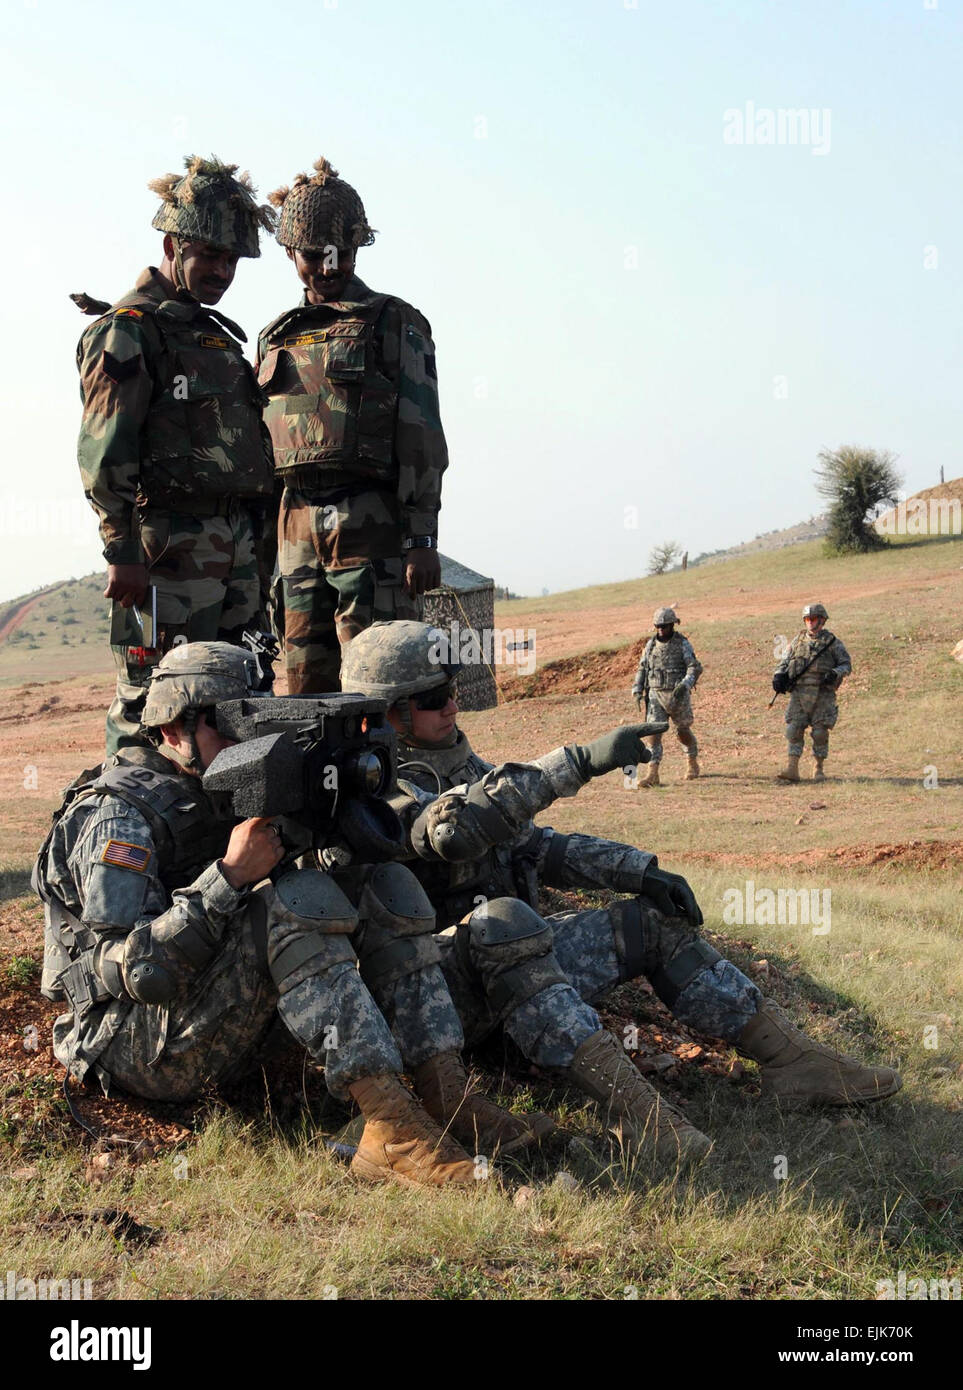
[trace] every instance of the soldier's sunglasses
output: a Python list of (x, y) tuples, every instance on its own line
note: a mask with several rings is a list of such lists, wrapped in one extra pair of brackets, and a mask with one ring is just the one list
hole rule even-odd
[(415, 707), (420, 711), (441, 711), (456, 694), (456, 683), (452, 681), (428, 691), (417, 694), (412, 697)]

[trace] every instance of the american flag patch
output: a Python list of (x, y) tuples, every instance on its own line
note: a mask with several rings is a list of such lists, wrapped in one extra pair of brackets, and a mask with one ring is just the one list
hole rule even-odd
[(111, 839), (105, 847), (102, 856), (101, 862), (130, 869), (140, 873), (145, 871), (153, 851), (141, 845)]

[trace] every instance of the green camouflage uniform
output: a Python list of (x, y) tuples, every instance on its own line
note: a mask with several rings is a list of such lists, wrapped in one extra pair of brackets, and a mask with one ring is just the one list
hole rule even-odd
[[(698, 744), (692, 728), (694, 718), (691, 701), (691, 692), (703, 670), (688, 639), (681, 633), (676, 632), (664, 643), (654, 636), (649, 639), (640, 659), (632, 690), (633, 698), (646, 698), (646, 720), (653, 722), (673, 722), (676, 734), (691, 759), (698, 756)], [(662, 735), (655, 735), (646, 739), (651, 751), (651, 762), (658, 765), (663, 757)], [(672, 701), (672, 692), (680, 683), (686, 688)]]
[[(785, 716), (786, 734), (789, 755), (802, 756), (805, 729), (811, 726), (813, 757), (823, 760), (828, 756), (829, 732), (836, 725), (838, 718), (836, 691), (843, 678), (852, 672), (851, 660), (843, 643), (830, 631), (824, 627), (814, 636), (804, 630), (794, 638), (786, 655), (776, 668), (776, 673), (785, 673), (793, 684)], [(835, 686), (827, 686), (824, 681), (831, 672), (835, 677)]]
[(284, 488), (279, 519), (279, 557), (285, 615), (285, 649), (290, 693), (315, 693), (340, 689), (340, 646), (374, 621), (419, 617), (419, 602), (404, 593), (404, 539), (436, 536), (442, 476), (447, 466), (447, 451), (440, 418), (434, 348), (428, 323), (419, 312), (399, 299), (371, 291), (356, 275), (348, 281), (342, 301), (313, 305), (307, 301), (277, 318), (259, 336), (257, 366), (260, 385), (269, 398), (265, 414)]
[[(343, 1098), (360, 1078), (412, 1069), (436, 1053), (460, 1049), (464, 1037), (438, 964), (430, 904), (403, 865), (362, 866), (351, 875), (350, 898), (327, 876), (311, 870), (293, 871), (255, 889), (233, 889), (219, 866), (233, 826), (216, 817), (198, 778), (182, 771), (153, 748), (130, 748), (106, 764), (94, 781), (74, 783), (37, 862), (34, 885), (46, 903), (43, 993), (69, 1006), (54, 1024), (54, 1053), (77, 1077), (97, 1076), (106, 1092), (113, 1083), (132, 1094), (167, 1101), (196, 1097), (206, 1085), (230, 1082), (253, 1063), (277, 1013), (311, 1055), (324, 1062), (328, 1088)], [(147, 969), (169, 982), (165, 1002), (145, 1002), (137, 974)]]
[(77, 355), (84, 411), (77, 453), (86, 495), (97, 514), (106, 556), (112, 564), (144, 564), (157, 593), (159, 640), (146, 665), (128, 661), (128, 648), (112, 648), (118, 671), (117, 693), (106, 722), (108, 753), (139, 741), (139, 713), (152, 664), (178, 639), (238, 641), (242, 630), (257, 620), (264, 606), (273, 539), (274, 482), (269, 441), (260, 419), (261, 395), (237, 338), (244, 336), (233, 323), (182, 291), (172, 298), (154, 268), (146, 269), (134, 289), (84, 332)]

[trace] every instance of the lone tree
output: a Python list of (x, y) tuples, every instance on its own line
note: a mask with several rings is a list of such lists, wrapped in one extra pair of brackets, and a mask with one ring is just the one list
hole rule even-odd
[(895, 466), (896, 456), (891, 453), (845, 445), (834, 451), (824, 450), (819, 453), (819, 465), (816, 470), (817, 490), (829, 500), (827, 543), (832, 552), (865, 552), (887, 544), (871, 523), (879, 506), (896, 504), (903, 479)]
[(681, 554), (681, 546), (672, 540), (654, 546), (650, 554), (648, 574), (653, 575), (661, 575), (675, 563)]

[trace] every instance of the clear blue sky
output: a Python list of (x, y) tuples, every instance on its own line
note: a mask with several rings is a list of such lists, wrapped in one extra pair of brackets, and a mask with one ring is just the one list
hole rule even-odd
[[(148, 183), (194, 151), (240, 162), (264, 194), (324, 153), (361, 192), (378, 241), (358, 259), (364, 280), (416, 303), (433, 324), (450, 459), (441, 518), (441, 549), (524, 593), (641, 575), (652, 543), (674, 537), (695, 554), (803, 519), (820, 508), (811, 475), (819, 448), (852, 442), (895, 450), (911, 491), (960, 474), (961, 7), (957, 0), (744, 0), (743, 4), (688, 0), (477, 0), (333, 0), (144, 5), (7, 0), (2, 78), (7, 194), (3, 227), (4, 301), (0, 599), (102, 565), (93, 517), (83, 501), (74, 453), (80, 407), (73, 351), (85, 321), (66, 297), (73, 289), (117, 299), (160, 253)], [(244, 262), (221, 308), (254, 335), (297, 298), (297, 285), (283, 252), (270, 241), (259, 260)], [(756, 121), (789, 109), (818, 112), (808, 143), (731, 143), (735, 118), (751, 102)]]

